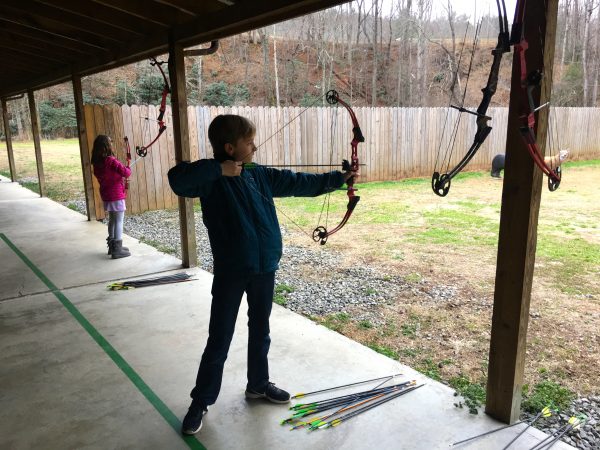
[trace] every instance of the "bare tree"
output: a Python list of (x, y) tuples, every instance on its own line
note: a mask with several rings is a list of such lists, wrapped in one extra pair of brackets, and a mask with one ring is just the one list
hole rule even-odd
[(273, 27), (273, 49), (274, 49), (273, 53), (274, 74), (275, 84), (275, 88), (276, 106), (279, 107), (280, 105), (279, 79), (278, 72), (277, 46), (276, 26), (275, 24)]
[(576, 61), (576, 57), (578, 53), (577, 50), (577, 44), (580, 40), (579, 38), (580, 22), (579, 24), (580, 17), (579, 0), (574, 0), (573, 12), (572, 19), (573, 17), (572, 28), (572, 33), (574, 38), (570, 40), (572, 44), (571, 57), (571, 63), (574, 63)]
[(380, 7), (379, 0), (373, 0), (374, 17), (373, 24), (372, 54), (372, 63), (371, 86), (371, 105), (376, 107), (377, 101), (377, 87), (378, 67), (380, 55), (379, 54), (378, 35), (380, 31), (379, 28), (379, 23)]
[(566, 0), (564, 7), (564, 18), (565, 24), (563, 37), (562, 41), (561, 52), (560, 67), (561, 79), (562, 77), (562, 69), (565, 63), (565, 58), (567, 43), (570, 33), (570, 27), (571, 25), (570, 20), (571, 0)]
[[(412, 0), (399, 0), (398, 5), (400, 21), (400, 27), (401, 31), (399, 40), (399, 52), (397, 76), (397, 107), (410, 102), (410, 71), (411, 67), (410, 62), (410, 41), (412, 18)], [(405, 90), (402, 89), (403, 81), (405, 84)]]
[(423, 98), (426, 89), (427, 71), (426, 59), (427, 49), (427, 42), (426, 38), (427, 28), (427, 24), (429, 23), (431, 14), (432, 0), (418, 0), (418, 13), (417, 20), (419, 25), (417, 28), (418, 32), (417, 47), (417, 63), (416, 74), (417, 80), (418, 98)]
[(594, 0), (586, 0), (584, 6), (585, 10), (584, 23), (584, 36), (582, 46), (582, 57), (583, 79), (583, 106), (590, 106), (590, 100), (589, 83), (590, 79), (589, 70), (593, 63), (590, 63), (589, 58), (590, 36), (589, 38), (591, 18), (594, 10), (598, 6)]
[(596, 17), (596, 24), (594, 44), (594, 51), (593, 64), (594, 68), (593, 83), (593, 89), (591, 106), (596, 106), (598, 97), (598, 84), (600, 73), (600, 60), (599, 62), (600, 54), (600, 13), (598, 13)]
[(270, 56), (269, 41), (267, 32), (266, 28), (262, 28), (257, 30), (260, 40), (262, 49), (263, 57), (263, 83), (265, 95), (268, 104), (271, 105), (273, 102), (273, 98), (270, 68)]

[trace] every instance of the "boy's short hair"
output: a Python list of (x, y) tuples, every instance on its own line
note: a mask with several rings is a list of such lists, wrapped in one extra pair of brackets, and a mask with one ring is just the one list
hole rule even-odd
[(230, 156), (226, 153), (224, 148), (226, 143), (235, 144), (241, 138), (248, 137), (255, 134), (256, 128), (254, 124), (246, 118), (238, 115), (232, 115), (219, 115), (215, 117), (209, 126), (208, 131), (209, 140), (213, 149), (214, 158), (220, 162), (230, 159)]

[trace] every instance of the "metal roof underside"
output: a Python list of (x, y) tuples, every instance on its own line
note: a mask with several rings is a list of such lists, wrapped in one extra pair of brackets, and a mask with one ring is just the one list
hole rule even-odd
[(168, 52), (169, 38), (189, 47), (303, 15), (343, 3), (348, 0), (277, 0), (263, 1), (241, 0), (4, 0), (0, 1), (0, 52), (4, 55), (0, 76), (0, 97), (9, 97), (26, 91), (43, 88), (70, 80), (73, 74), (89, 75)]

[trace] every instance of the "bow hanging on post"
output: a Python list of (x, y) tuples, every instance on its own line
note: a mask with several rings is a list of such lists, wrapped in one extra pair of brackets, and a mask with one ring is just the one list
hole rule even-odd
[[(551, 106), (549, 100), (536, 108), (534, 100), (534, 91), (540, 87), (543, 76), (542, 70), (534, 70), (528, 73), (526, 55), (529, 45), (524, 32), (524, 17), (527, 0), (519, 0), (516, 5), (515, 16), (511, 32), (511, 42), (515, 47), (515, 51), (518, 55), (520, 82), (523, 98), (522, 105), (520, 133), (534, 162), (547, 177), (548, 189), (553, 192), (559, 187), (561, 180), (561, 171), (560, 162), (562, 154), (553, 154), (554, 150), (550, 149), (550, 157), (546, 159), (537, 143), (536, 130), (536, 113), (543, 108)], [(550, 83), (545, 83), (546, 89)], [(560, 143), (558, 143), (558, 149), (560, 149)], [(552, 121), (548, 120), (549, 126)]]
[[(432, 177), (432, 191), (442, 198), (448, 194), (452, 179), (470, 162), (490, 133), (492, 128), (488, 123), (492, 118), (486, 114), (497, 88), (500, 67), (502, 58), (505, 53), (510, 52), (510, 39), (506, 9), (504, 0), (496, 0), (499, 20), (499, 32), (496, 46), (492, 51), (493, 58), (486, 86), (482, 89), (483, 97), (476, 111), (471, 111), (462, 106), (449, 105), (454, 109), (474, 115), (476, 119), (477, 129), (473, 142), (461, 160), (457, 163), (455, 167), (449, 170), (452, 151), (458, 128), (458, 123), (455, 127), (444, 157), (441, 162), (440, 167), (445, 166), (445, 172), (438, 168), (438, 161), (441, 157), (439, 148), (435, 167)], [(474, 41), (474, 50), (476, 44), (479, 26), (476, 29)], [(470, 75), (473, 58), (472, 54), (469, 70)], [(468, 77), (465, 86), (465, 94), (468, 81)], [(463, 94), (463, 105), (465, 96)]]
[(156, 120), (159, 128), (157, 136), (152, 139), (148, 144), (136, 146), (136, 154), (140, 157), (146, 157), (149, 148), (157, 141), (167, 128), (164, 120), (164, 116), (166, 111), (166, 105), (167, 97), (171, 92), (169, 83), (165, 73), (162, 67), (162, 65), (168, 62), (163, 61), (159, 61), (155, 58), (150, 58), (150, 65), (158, 68), (162, 76), (164, 82), (161, 96), (161, 100), (159, 108), (159, 114)]
[[(351, 142), (351, 154), (350, 161), (343, 159), (342, 170), (347, 171), (357, 172), (359, 168), (358, 148), (358, 144), (365, 141), (357, 119), (355, 114), (351, 107), (344, 101), (339, 98), (338, 92), (334, 90), (329, 90), (326, 95), (326, 101), (331, 105), (340, 104), (347, 110), (351, 117), (352, 125), (353, 138)], [(331, 230), (327, 230), (326, 225), (320, 225), (315, 228), (312, 235), (314, 241), (324, 245), (327, 241), (328, 237), (340, 230), (348, 221), (361, 197), (355, 194), (356, 190), (354, 187), (354, 177), (350, 177), (346, 182), (346, 190), (348, 198), (347, 210), (340, 223)]]

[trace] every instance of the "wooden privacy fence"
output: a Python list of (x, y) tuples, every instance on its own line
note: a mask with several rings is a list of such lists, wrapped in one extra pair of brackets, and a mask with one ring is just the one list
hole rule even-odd
[[(239, 114), (252, 120), (257, 126), (256, 144), (260, 147), (253, 160), (264, 165), (305, 164), (337, 164), (350, 156), (351, 121), (345, 108), (317, 107), (306, 109), (298, 107), (221, 107), (189, 106), (188, 113), (192, 160), (213, 157), (207, 133), (211, 120), (219, 114)], [(361, 108), (354, 109), (366, 140), (358, 148), (360, 161), (366, 165), (361, 168), (361, 181), (388, 181), (411, 177), (430, 176), (435, 169), (440, 170), (453, 127), (457, 124), (459, 112), (446, 108)], [(130, 179), (127, 207), (132, 213), (175, 207), (178, 201), (168, 185), (167, 170), (175, 164), (172, 129), (171, 111), (168, 107), (165, 116), (167, 130), (148, 151), (148, 155), (136, 164)], [(119, 159), (125, 161), (124, 136), (128, 136), (132, 150), (132, 157), (136, 159), (135, 146), (149, 143), (158, 134), (157, 107), (149, 106), (85, 105), (85, 115), (90, 151), (96, 134), (111, 135)], [(600, 157), (600, 108), (553, 108), (551, 112), (551, 129), (548, 137), (558, 136), (561, 148), (570, 148), (572, 160)], [(490, 108), (492, 132), (465, 170), (489, 170), (492, 158), (505, 150), (508, 108)], [(449, 164), (449, 170), (461, 159), (472, 144), (476, 129), (475, 120), (465, 113), (458, 123), (454, 146)], [(94, 183), (98, 218), (105, 217), (95, 178)], [(305, 171), (324, 171), (319, 168), (306, 168)], [(445, 162), (441, 171), (448, 170)]]

